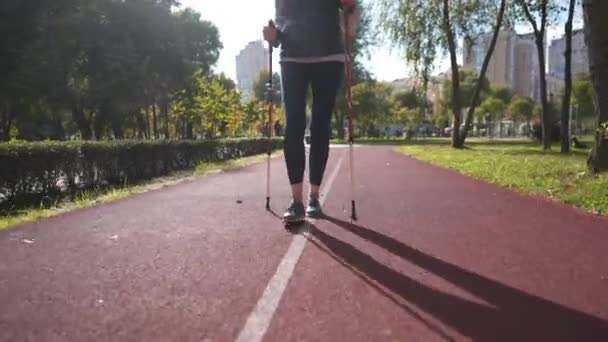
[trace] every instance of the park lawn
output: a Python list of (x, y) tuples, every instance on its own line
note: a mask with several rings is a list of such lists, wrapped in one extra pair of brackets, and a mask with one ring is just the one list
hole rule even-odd
[[(398, 137), (382, 137), (378, 138), (368, 137), (358, 137), (354, 139), (354, 144), (365, 145), (399, 145), (422, 144), (444, 144), (450, 142), (450, 138), (436, 137), (425, 137), (415, 138), (408, 140)], [(341, 145), (348, 144), (348, 139), (333, 138), (331, 141), (332, 144)]]
[(496, 184), (525, 193), (544, 196), (593, 213), (608, 216), (608, 174), (596, 175), (590, 174), (586, 168), (586, 161), (589, 151), (575, 150), (569, 155), (562, 155), (559, 151), (559, 147), (555, 146), (551, 151), (542, 151), (541, 147), (537, 144), (526, 142), (511, 142), (507, 143), (493, 142), (476, 142), (469, 145), (467, 149), (457, 150), (446, 145), (404, 146), (397, 148), (400, 152), (432, 164), (456, 170), (462, 174)]

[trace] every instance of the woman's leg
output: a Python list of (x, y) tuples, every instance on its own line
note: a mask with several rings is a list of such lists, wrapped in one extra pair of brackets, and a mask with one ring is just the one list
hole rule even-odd
[(294, 201), (302, 203), (302, 185), (305, 168), (305, 154), (304, 137), (306, 126), (306, 92), (309, 82), (308, 70), (306, 64), (292, 63), (282, 63), (281, 67), (282, 73), (282, 88), (283, 100), (286, 113), (286, 121), (284, 143), (284, 148), (285, 160)]
[(325, 63), (311, 64), (311, 81), (313, 97), (313, 104), (311, 125), (310, 129), (311, 135), (310, 160), (309, 159), (310, 171), (311, 195), (318, 198), (319, 188), (322, 182), (328, 158), (329, 150), (329, 144), (331, 133), (331, 119), (334, 109), (337, 93), (341, 84), (345, 64), (337, 62), (327, 62)]

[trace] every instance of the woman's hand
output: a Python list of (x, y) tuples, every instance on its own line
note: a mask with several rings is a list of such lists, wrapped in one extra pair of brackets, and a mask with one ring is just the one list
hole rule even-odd
[(268, 25), (264, 26), (263, 31), (263, 35), (264, 39), (272, 45), (275, 46), (277, 45), (278, 35), (278, 31), (273, 21), (271, 19), (268, 24)]
[(358, 7), (358, 0), (340, 0), (342, 7), (346, 14), (345, 18), (348, 29), (346, 33), (347, 44), (348, 44), (352, 47), (353, 43), (356, 38), (356, 33), (359, 22), (360, 16), (360, 10)]
[(350, 10), (356, 7), (357, 5), (357, 0), (340, 0), (343, 9), (344, 8), (346, 10)]

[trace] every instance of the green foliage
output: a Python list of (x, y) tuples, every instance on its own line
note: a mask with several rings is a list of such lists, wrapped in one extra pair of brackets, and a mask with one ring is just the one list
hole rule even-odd
[(509, 14), (510, 20), (511, 22), (524, 24), (533, 26), (536, 25), (536, 29), (541, 30), (543, 25), (542, 22), (545, 21), (545, 27), (552, 26), (560, 20), (564, 12), (567, 11), (565, 0), (515, 0), (515, 6), (511, 6)]
[(526, 121), (528, 122), (532, 120), (533, 116), (534, 116), (535, 104), (534, 100), (528, 97), (514, 96), (510, 102), (508, 108), (509, 113), (516, 119)]
[(352, 89), (353, 107), (353, 113), (355, 113), (355, 122), (359, 127), (361, 135), (365, 135), (369, 131), (376, 125), (387, 123), (388, 115), (390, 108), (390, 99), (392, 88), (390, 84), (381, 82), (366, 82), (355, 85)]
[[(209, 75), (212, 66), (217, 62), (222, 46), (217, 28), (192, 9), (176, 9), (177, 1), (151, 0), (139, 1), (85, 0), (29, 1), (5, 0), (0, 8), (0, 20), (3, 28), (0, 32), (0, 71), (4, 76), (0, 81), (0, 141), (9, 139), (16, 128), (17, 137), (28, 140), (53, 139), (60, 140), (75, 136), (85, 139), (97, 138), (148, 137), (170, 136), (170, 132), (177, 123), (170, 121), (169, 109), (174, 95), (186, 87), (195, 71)], [(224, 78), (226, 88), (231, 85)]]
[[(261, 71), (258, 75), (254, 81), (253, 86), (253, 92), (255, 99), (261, 102), (268, 102), (268, 91), (269, 71)], [(282, 105), (281, 82), (281, 76), (277, 73), (273, 73), (272, 80), (272, 94), (273, 104), (279, 107)]]
[(589, 75), (582, 75), (573, 81), (573, 86), (572, 90), (573, 102), (572, 104), (578, 108), (578, 113), (581, 119), (588, 119), (594, 117), (593, 89), (593, 85), (591, 79)]
[(491, 93), (493, 97), (497, 98), (503, 101), (503, 103), (508, 104), (510, 103), (514, 95), (513, 92), (508, 86), (504, 85), (495, 85), (491, 87), (490, 93)]
[[(472, 102), (475, 89), (479, 80), (479, 76), (474, 71), (468, 70), (459, 70), (459, 77), (461, 98), (465, 104), (469, 104)], [(440, 111), (446, 115), (450, 110), (451, 103), (453, 96), (453, 90), (451, 78), (443, 81), (442, 92), (440, 103)], [(486, 98), (492, 94), (490, 83), (486, 76), (483, 78), (481, 86), (481, 90), (480, 101), (483, 102)]]
[[(381, 27), (389, 40), (401, 49), (404, 54), (405, 61), (413, 66), (415, 73), (424, 80), (429, 81), (433, 70), (433, 64), (448, 52), (447, 30), (444, 24), (444, 2), (440, 0), (419, 1), (401, 0), (381, 0), (379, 4), (380, 9), (378, 18), (381, 23)], [(448, 12), (450, 16), (452, 25), (449, 29), (453, 31), (454, 37), (470, 40), (482, 33), (488, 31), (496, 9), (495, 1), (485, 0), (475, 1), (448, 1)]]
[(501, 119), (504, 113), (505, 109), (505, 104), (501, 99), (493, 97), (489, 97), (483, 101), (481, 105), (477, 108), (476, 112), (479, 116), (487, 121), (492, 122), (496, 120)]
[[(143, 141), (133, 140), (98, 142), (25, 142), (16, 141), (0, 144), (0, 164), (12, 166), (0, 168), (0, 205), (4, 202), (1, 198), (5, 198), (8, 203), (38, 200), (46, 196), (52, 196), (62, 193), (73, 193), (78, 190), (116, 185), (131, 184), (168, 174), (174, 171), (191, 168), (201, 162), (214, 162), (249, 156), (267, 151), (268, 138), (250, 139), (162, 141)], [(273, 150), (282, 147), (282, 140), (276, 139), (272, 140)]]
[(218, 81), (223, 87), (223, 88), (228, 91), (237, 89), (236, 88), (236, 84), (233, 80), (229, 78), (222, 72), (222, 73), (215, 75), (214, 74), (214, 79)]
[(392, 106), (389, 115), (390, 118), (389, 123), (398, 124), (412, 128), (414, 128), (423, 123), (425, 119), (427, 111), (431, 111), (431, 105), (425, 96), (419, 92), (415, 87), (412, 90), (394, 93), (391, 98)]

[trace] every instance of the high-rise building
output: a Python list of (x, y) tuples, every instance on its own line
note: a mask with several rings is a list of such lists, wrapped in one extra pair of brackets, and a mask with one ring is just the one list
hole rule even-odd
[(269, 58), (269, 53), (261, 40), (257, 40), (248, 43), (245, 48), (242, 49), (236, 57), (236, 76), (239, 90), (240, 90), (243, 98), (246, 99), (251, 97), (253, 93), (253, 84), (260, 72), (264, 71), (268, 72), (269, 70), (268, 62)]
[[(566, 40), (564, 35), (560, 38), (553, 40), (549, 48), (548, 60), (549, 64), (549, 71), (548, 75), (550, 91), (556, 95), (560, 93), (565, 81), (565, 56), (564, 56)], [(573, 79), (579, 74), (590, 72), (589, 71), (588, 49), (585, 41), (584, 32), (581, 28), (572, 32), (572, 63), (571, 68)]]
[[(537, 51), (533, 34), (519, 35), (511, 26), (500, 31), (492, 57), (488, 66), (486, 76), (491, 83), (509, 86), (516, 95), (529, 97), (540, 102), (540, 84)], [(479, 73), (492, 38), (493, 33), (488, 33), (479, 37), (474, 44), (466, 44), (463, 55), (464, 69)]]
[(540, 82), (540, 74), (538, 58), (538, 53), (535, 40), (535, 37), (533, 33), (522, 35), (517, 35), (514, 56), (515, 56), (513, 66), (514, 82), (510, 85), (515, 95), (530, 97), (539, 103), (541, 101)]

